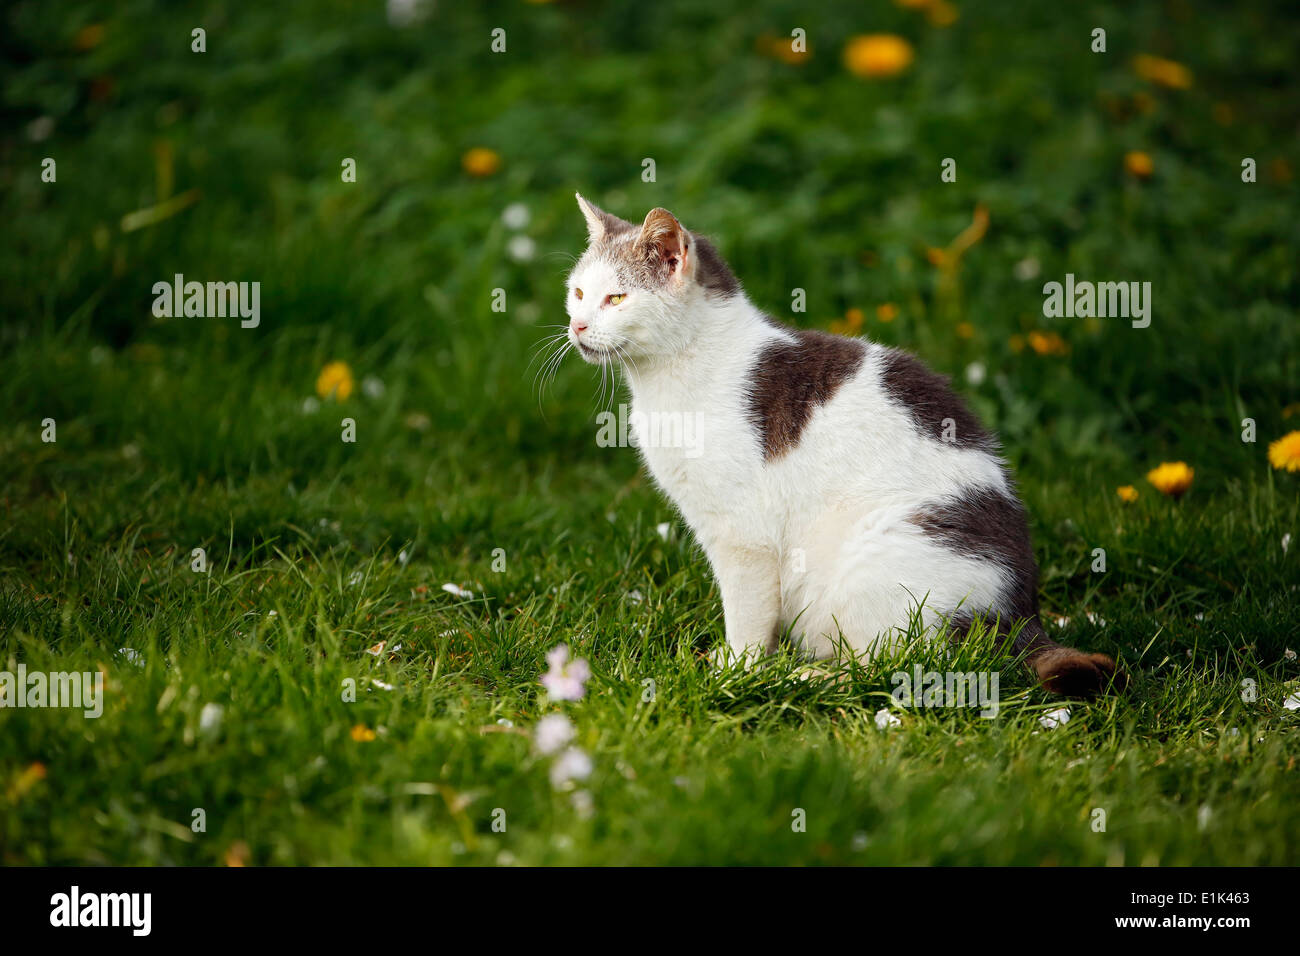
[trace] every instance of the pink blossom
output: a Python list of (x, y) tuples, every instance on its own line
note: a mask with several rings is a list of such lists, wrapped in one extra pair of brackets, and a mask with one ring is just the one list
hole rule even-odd
[(548, 672), (542, 675), (541, 682), (552, 699), (573, 701), (580, 700), (585, 694), (585, 683), (590, 677), (590, 668), (585, 659), (579, 658), (569, 662), (569, 651), (567, 645), (561, 644), (547, 653), (546, 658), (549, 668)]

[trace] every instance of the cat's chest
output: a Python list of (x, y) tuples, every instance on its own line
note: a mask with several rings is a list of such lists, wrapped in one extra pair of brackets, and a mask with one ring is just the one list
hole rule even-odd
[(753, 430), (745, 411), (743, 397), (731, 388), (697, 388), (689, 390), (665, 390), (634, 396), (630, 409), (630, 425), (639, 451), (656, 481), (682, 508), (697, 503), (712, 510), (736, 492), (737, 486), (749, 482), (756, 459)]

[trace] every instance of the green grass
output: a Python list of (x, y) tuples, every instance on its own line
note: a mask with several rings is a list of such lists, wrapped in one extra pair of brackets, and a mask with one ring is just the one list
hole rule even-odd
[[(1300, 830), (1296, 693), (1300, 570), (1300, 479), (1268, 466), (1266, 443), (1299, 426), (1283, 410), (1300, 398), (1293, 66), (1300, 41), (1278, 23), (1286, 6), (1256, 1), (1213, 16), (1198, 4), (1026, 8), (1018, 3), (961, 4), (962, 19), (944, 30), (895, 5), (754, 3), (725, 18), (682, 3), (439, 6), (421, 26), (392, 30), (380, 4), (312, 5), (293, 14), (216, 2), (195, 15), (154, 4), (72, 4), (56, 19), (34, 2), (14, 5), (7, 22), (0, 250), (0, 670), (105, 670), (110, 689), (101, 719), (66, 710), (0, 710), (0, 863), (719, 863), (1296, 864)], [(1071, 706), (1072, 720), (1048, 732), (1038, 718), (1061, 704), (978, 639), (949, 660), (924, 647), (852, 669), (844, 680), (805, 679), (787, 654), (750, 673), (713, 671), (703, 656), (722, 636), (721, 607), (703, 558), (629, 450), (596, 446), (596, 373), (573, 361), (539, 390), (536, 349), (562, 314), (562, 275), (585, 235), (573, 190), (629, 218), (662, 204), (717, 241), (757, 303), (787, 321), (820, 328), (860, 307), (871, 338), (908, 347), (949, 375), (1003, 437), (1033, 518), (1045, 617), (1068, 617), (1061, 641), (1118, 655), (1134, 679), (1127, 696)], [(1003, 709), (993, 721), (961, 709), (908, 711), (893, 730), (875, 726), (896, 669), (1000, 670)], [(1041, 284), (1064, 277), (1153, 282), (1153, 325), (1043, 318)], [(262, 282), (262, 322), (153, 318), (151, 285), (178, 272), (194, 279)], [(593, 762), (587, 814), (552, 783), (526, 732), (551, 712), (568, 714)], [(838, 59), (845, 38), (859, 32), (899, 32), (917, 48), (913, 68), (888, 82), (853, 78)], [(547, 650), (566, 642), (594, 670), (583, 701), (547, 704), (538, 681)], [(925, 256), (969, 225), (979, 203), (991, 226), (946, 282)], [(1189, 90), (1155, 88), (1128, 67), (1135, 52), (1169, 55), (1194, 71)], [(755, 53), (757, 36), (807, 28), (814, 56), (791, 67)], [(359, 388), (346, 401), (306, 404), (322, 365), (337, 358), (353, 368)], [(1162, 498), (1142, 478), (1160, 460), (1187, 460), (1197, 477), (1181, 501)], [(122, 216), (195, 187), (200, 201), (151, 227), (124, 233)], [(539, 256), (515, 262), (501, 211), (524, 202)], [(500, 173), (471, 180), (459, 160), (474, 145), (500, 153)], [(1058, 332), (1068, 355), (1016, 349), (1032, 330)], [(1149, 181), (1125, 175), (1121, 157), (1136, 148), (1154, 158)], [(37, 115), (55, 119), (50, 138), (34, 142), (24, 128)], [(104, 22), (100, 43), (77, 52), (78, 29)], [(1087, 51), (1093, 26), (1108, 27), (1108, 54)], [(486, 52), (494, 26), (508, 29), (509, 53)], [(188, 52), (193, 26), (208, 28), (208, 54)], [(58, 183), (39, 182), (42, 157), (57, 157)], [(1259, 182), (1240, 182), (1241, 157), (1258, 159)], [(790, 315), (790, 289), (807, 290), (808, 313)], [(358, 183), (340, 182), (341, 158), (358, 159)], [(642, 158), (656, 158), (658, 182), (640, 182)], [(356, 419), (357, 443), (340, 441), (341, 418)], [(958, 159), (957, 183), (938, 180), (947, 156)], [(44, 418), (57, 420), (57, 444), (40, 441)], [(199, 728), (208, 704), (222, 708), (216, 728)], [(190, 571), (191, 549), (202, 547), (210, 570)], [(1259, 441), (1241, 441), (1242, 418), (1256, 420)], [(1139, 486), (1136, 505), (1118, 501), (1120, 484)]]

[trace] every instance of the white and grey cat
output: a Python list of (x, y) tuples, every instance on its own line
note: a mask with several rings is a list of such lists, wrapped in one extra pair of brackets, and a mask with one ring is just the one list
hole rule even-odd
[(652, 209), (639, 227), (599, 209), (577, 196), (589, 230), (589, 245), (567, 280), (568, 341), (589, 363), (620, 363), (630, 388), (633, 419), (666, 421), (688, 415), (698, 431), (693, 443), (639, 440), (638, 446), (652, 475), (678, 508), (708, 557), (722, 594), (727, 647), (746, 660), (773, 651), (785, 630), (810, 656), (824, 659), (843, 649), (869, 657), (901, 633), (918, 607), (928, 630), (947, 618), (958, 635), (979, 615), (1009, 634), (1022, 620), (1013, 643), (1049, 690), (1074, 695), (1090, 695), (1119, 682), (1113, 659), (1060, 646), (1046, 637), (1037, 617), (1036, 567), (1025, 514), (994, 439), (941, 377), (905, 352), (861, 340), (782, 326), (753, 306), (715, 249), (662, 208)]

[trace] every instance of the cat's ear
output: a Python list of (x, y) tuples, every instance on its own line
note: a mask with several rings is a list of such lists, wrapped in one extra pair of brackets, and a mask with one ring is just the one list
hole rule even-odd
[(590, 242), (596, 242), (611, 234), (627, 229), (633, 228), (632, 224), (602, 210), (590, 203), (579, 194), (575, 193), (576, 201), (586, 220)]
[(635, 244), (646, 258), (657, 266), (666, 279), (679, 274), (686, 274), (692, 263), (689, 234), (666, 208), (654, 208), (647, 215)]

